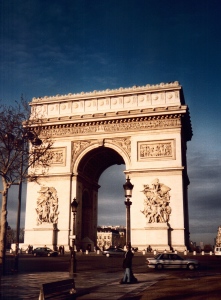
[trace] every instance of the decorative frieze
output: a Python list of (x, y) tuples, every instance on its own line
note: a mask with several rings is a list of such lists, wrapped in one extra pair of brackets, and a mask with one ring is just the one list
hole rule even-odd
[(158, 160), (159, 159), (175, 159), (175, 141), (173, 140), (163, 140), (161, 141), (152, 141), (138, 142), (138, 161)]
[(168, 106), (177, 105), (177, 106), (181, 104), (178, 94), (174, 91), (166, 92), (136, 94), (132, 94), (123, 96), (118, 96), (108, 97), (97, 99), (99, 98), (93, 99), (95, 98), (81, 100), (79, 99), (68, 101), (60, 99), (60, 101), (55, 103), (51, 101), (44, 104), (39, 102), (36, 104), (34, 100), (31, 102), (32, 108), (32, 114), (35, 115), (36, 113), (41, 115), (46, 118), (51, 117), (74, 116), (80, 114), (84, 115), (89, 113), (98, 112), (106, 112), (120, 110), (124, 110), (133, 109), (136, 107), (142, 108), (162, 106), (166, 107)]
[(101, 130), (104, 133), (129, 132), (132, 131), (144, 131), (158, 129), (176, 128), (181, 126), (181, 115), (161, 115), (163, 116), (149, 117), (118, 119), (103, 121), (86, 122), (78, 123), (73, 123), (57, 125), (53, 125), (45, 126), (41, 132), (42, 135), (48, 135), (52, 137), (69, 136), (77, 135), (100, 134)]
[(162, 83), (158, 85), (148, 85), (141, 87), (134, 86), (131, 88), (121, 88), (113, 90), (86, 92), (75, 94), (48, 96), (37, 98), (33, 98), (30, 104), (32, 108), (32, 115), (39, 114), (44, 118), (70, 116), (75, 116), (80, 114), (85, 115), (96, 112), (115, 112), (121, 110), (130, 110), (136, 107), (143, 108), (152, 107), (154, 108), (161, 105), (166, 107), (176, 105), (181, 105), (180, 92), (181, 87), (177, 81), (172, 83)]

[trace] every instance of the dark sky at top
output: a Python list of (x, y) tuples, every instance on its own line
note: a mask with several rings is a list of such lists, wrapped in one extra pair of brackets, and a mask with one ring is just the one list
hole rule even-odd
[[(221, 23), (220, 13), (221, 9), (221, 1), (217, 0), (74, 0), (33, 0), (0, 0), (0, 99), (3, 103), (12, 104), (23, 94), (29, 102), (33, 97), (72, 93), (128, 87), (135, 85), (156, 84), (163, 82), (178, 81), (183, 86), (185, 98), (190, 110), (193, 132), (192, 142), (188, 142), (188, 172), (190, 180), (189, 195), (190, 235), (192, 240), (212, 243), (221, 222), (221, 164), (220, 155), (221, 151), (220, 118), (221, 100), (220, 102), (221, 41), (220, 37)], [(124, 224), (125, 212), (122, 185), (124, 181), (123, 169), (115, 167), (106, 171), (100, 179), (101, 188), (99, 198), (99, 224)], [(13, 224), (17, 204), (10, 202), (9, 223)], [(104, 188), (105, 184), (111, 176), (113, 184)], [(115, 203), (123, 203), (117, 209)]]

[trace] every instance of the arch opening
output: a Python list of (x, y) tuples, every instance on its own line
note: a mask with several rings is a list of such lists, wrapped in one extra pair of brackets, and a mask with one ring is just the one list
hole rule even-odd
[[(123, 215), (122, 217), (124, 203), (122, 199), (123, 197), (123, 190), (122, 185), (119, 189), (119, 182), (118, 178), (121, 178), (122, 184), (123, 185), (125, 176), (123, 172), (125, 169), (125, 163), (121, 155), (111, 148), (105, 147), (99, 147), (88, 152), (81, 160), (78, 167), (77, 172), (78, 199), (81, 204), (81, 211), (79, 215), (78, 226), (78, 235), (81, 241), (88, 239), (92, 241), (95, 246), (97, 243), (97, 229), (98, 225), (121, 225), (125, 223)], [(116, 219), (121, 219), (121, 224), (110, 224), (110, 220), (105, 224), (98, 224), (98, 213), (105, 214), (110, 216), (116, 214)], [(105, 189), (102, 190), (102, 203), (99, 209), (98, 205), (100, 198), (100, 186), (105, 182)], [(121, 198), (121, 209), (119, 210), (116, 203), (117, 198)], [(100, 216), (99, 220), (105, 219)], [(118, 196), (120, 192), (122, 196)], [(113, 199), (110, 201), (110, 196)], [(107, 185), (109, 189), (106, 189)], [(99, 183), (100, 176), (101, 178)], [(104, 176), (100, 175), (104, 174)]]
[(125, 206), (124, 202), (125, 200), (123, 186), (125, 182), (125, 174), (124, 176), (125, 165), (113, 165), (104, 171), (100, 177), (99, 182), (100, 187), (99, 191), (98, 210), (98, 226), (125, 226), (126, 222)]
[(95, 149), (94, 149), (87, 153), (81, 160), (78, 167), (78, 174), (82, 176), (87, 177), (94, 181), (94, 182), (98, 182), (99, 179), (101, 175), (105, 170), (111, 166), (116, 164), (118, 165), (125, 164), (125, 163), (122, 157), (114, 150), (110, 148), (104, 147), (100, 147)]

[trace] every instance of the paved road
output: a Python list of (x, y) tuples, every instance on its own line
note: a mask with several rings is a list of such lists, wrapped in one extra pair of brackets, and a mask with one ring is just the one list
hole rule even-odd
[[(137, 254), (134, 258), (134, 273), (138, 280), (138, 283), (129, 285), (121, 285), (119, 283), (123, 275), (122, 264), (123, 258), (110, 258), (100, 255), (91, 254), (89, 255), (77, 254), (77, 274), (75, 278), (76, 288), (82, 295), (76, 299), (122, 299), (132, 297), (140, 293), (149, 286), (154, 284), (165, 275), (161, 274), (150, 274), (146, 273), (145, 258), (142, 254)], [(12, 272), (13, 266), (13, 256), (7, 257), (7, 265), (8, 275), (2, 278), (1, 299), (5, 300), (8, 299), (12, 300), (17, 299), (37, 299), (39, 294), (41, 284), (49, 282), (57, 281), (69, 278), (69, 261), (70, 259), (68, 255), (61, 257), (47, 257), (37, 258), (30, 255), (20, 255), (19, 262), (19, 272)]]
[[(78, 262), (78, 272), (75, 278), (76, 288), (84, 294), (76, 299), (88, 299), (92, 300), (97, 299), (126, 299), (140, 299), (144, 300), (161, 299), (198, 299), (210, 300), (220, 298), (212, 298), (214, 288), (218, 290), (217, 279), (211, 285), (211, 279), (218, 277), (220, 278), (221, 272), (221, 258), (205, 256), (197, 257), (201, 262), (202, 266), (200, 270), (192, 272), (187, 270), (172, 271), (168, 270), (160, 272), (147, 269), (144, 263), (146, 257), (138, 254), (134, 258), (134, 273), (138, 280), (138, 284), (128, 285), (120, 285), (119, 282), (123, 275), (121, 258), (108, 258), (91, 254), (91, 255), (77, 256)], [(38, 299), (40, 284), (69, 278), (68, 268), (69, 264), (69, 257), (67, 256), (56, 258), (34, 258), (31, 256), (23, 256), (19, 261), (20, 266), (19, 273), (11, 273), (10, 268), (12, 261), (10, 257), (8, 259), (8, 275), (2, 278), (1, 300), (12, 299)], [(196, 291), (203, 298), (195, 298), (191, 298), (191, 292), (196, 297)], [(178, 297), (178, 295), (187, 295), (186, 298)]]
[[(83, 272), (75, 277), (76, 288), (78, 292), (82, 294), (82, 296), (76, 298), (80, 300), (87, 299), (89, 300), (98, 299), (102, 300), (107, 299), (115, 300), (120, 299), (128, 299), (138, 295), (146, 289), (157, 282), (157, 281), (167, 275), (164, 274), (154, 274), (134, 273), (138, 280), (137, 284), (123, 285), (119, 284), (119, 279), (122, 274), (122, 272), (106, 274), (102, 273), (93, 275), (93, 272)], [(50, 282), (57, 281), (69, 278), (68, 272), (45, 272), (43, 273), (9, 275), (2, 279), (1, 300), (11, 299), (10, 300), (38, 299), (40, 288), (40, 284)]]

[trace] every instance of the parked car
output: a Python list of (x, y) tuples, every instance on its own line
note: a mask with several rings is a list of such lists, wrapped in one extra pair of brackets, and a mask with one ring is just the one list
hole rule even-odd
[(102, 254), (108, 256), (106, 257), (115, 256), (123, 256), (121, 257), (125, 256), (125, 252), (126, 253), (123, 249), (119, 248), (115, 248), (111, 247), (107, 249), (102, 252)]
[(199, 264), (198, 260), (186, 258), (187, 259), (185, 259), (176, 254), (170, 253), (162, 253), (160, 254), (159, 254), (153, 258), (147, 258), (146, 261), (148, 267), (151, 268), (161, 269), (165, 268), (186, 268), (192, 270), (198, 268)]
[(32, 252), (33, 255), (36, 256), (58, 256), (58, 252), (46, 247), (39, 247), (35, 248)]

